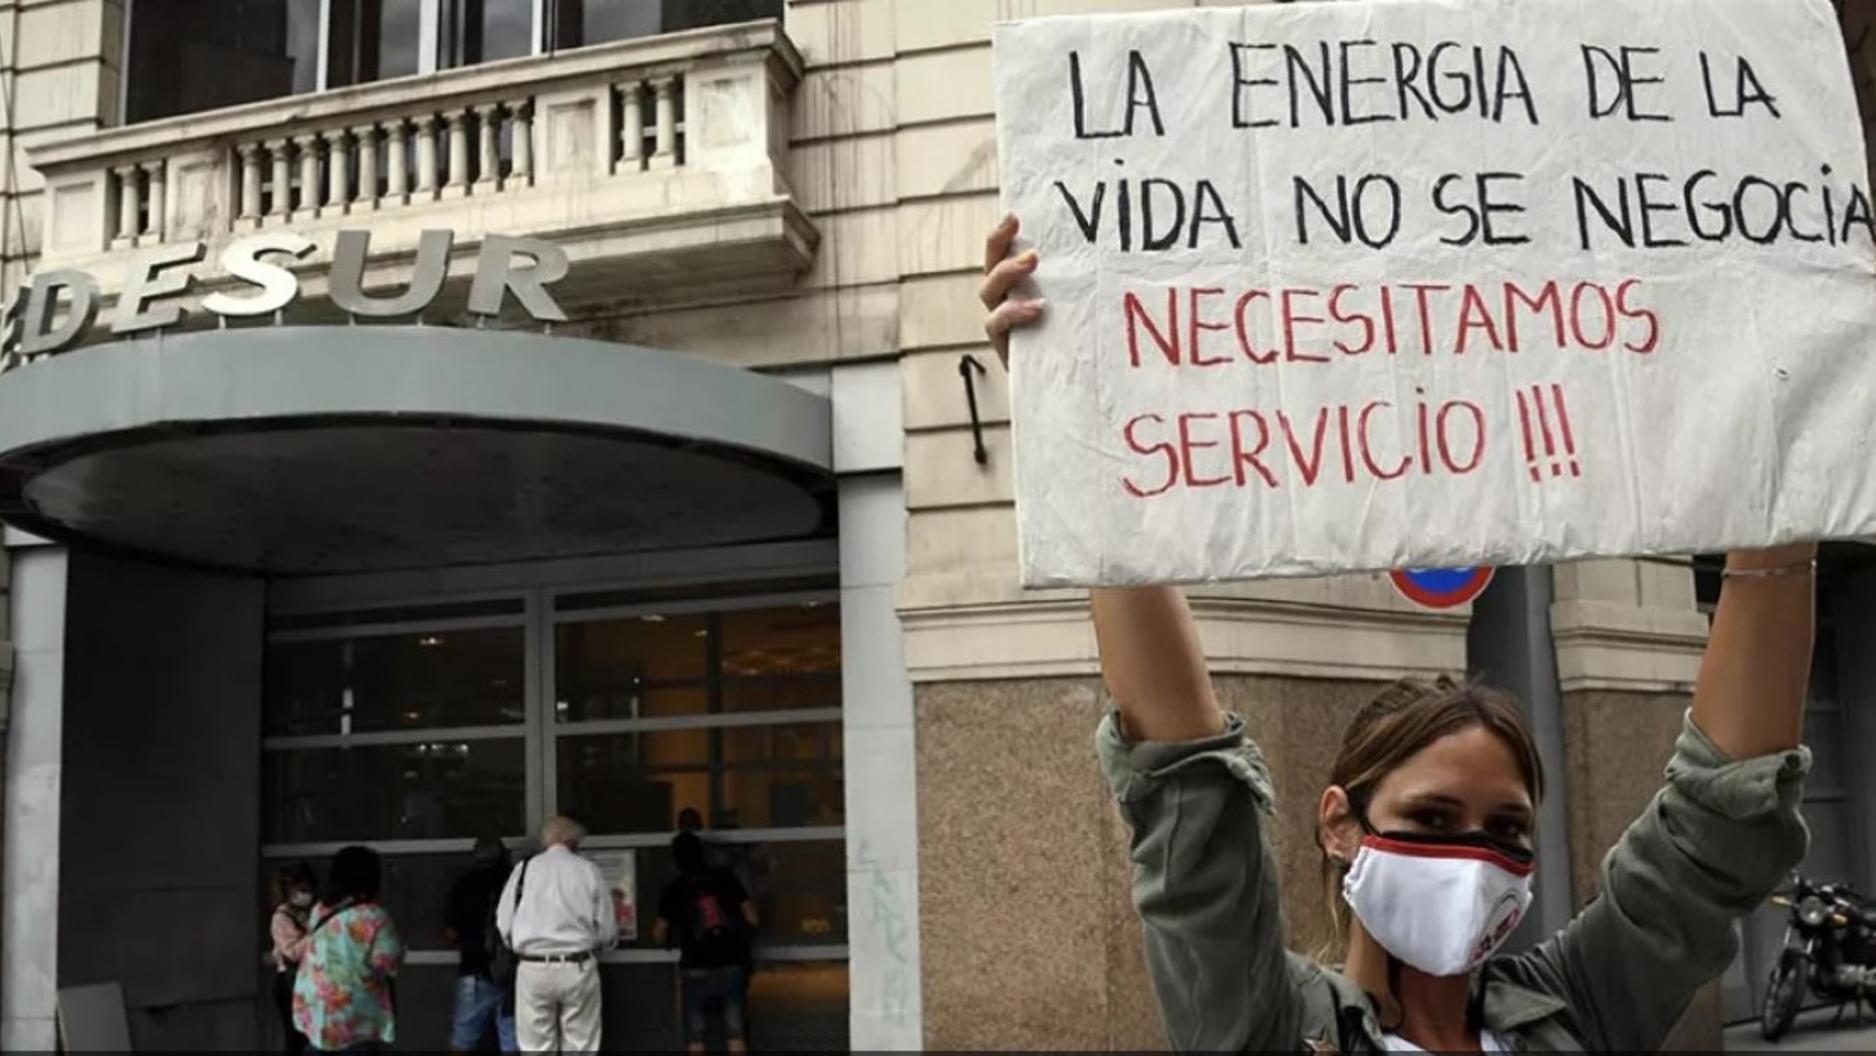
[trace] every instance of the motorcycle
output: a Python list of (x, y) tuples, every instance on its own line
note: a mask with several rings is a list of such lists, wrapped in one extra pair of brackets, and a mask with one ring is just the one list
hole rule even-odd
[(1788, 922), (1781, 954), (1772, 972), (1761, 1013), (1761, 1036), (1773, 1042), (1789, 1031), (1808, 991), (1837, 1004), (1839, 1021), (1846, 1006), (1855, 1008), (1860, 1025), (1863, 1001), (1869, 1000), (1876, 1010), (1876, 909), (1869, 908), (1861, 895), (1845, 884), (1816, 883), (1794, 874), (1791, 890), (1773, 895), (1772, 904), (1788, 909)]

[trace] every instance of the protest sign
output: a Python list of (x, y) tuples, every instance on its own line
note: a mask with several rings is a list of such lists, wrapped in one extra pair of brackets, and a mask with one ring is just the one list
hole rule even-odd
[(1043, 19), (999, 26), (995, 42), (1003, 195), (1042, 260), (1031, 290), (1049, 303), (1042, 324), (1017, 332), (1012, 351), (1016, 491), (1023, 580), (1028, 585), (1172, 582), (1397, 568), (1527, 564), (1579, 556), (1694, 552), (1876, 533), (1876, 465), (1869, 440), (1876, 403), (1876, 230), (1854, 90), (1835, 16), (1826, 0), (1401, 0), (1274, 5)]

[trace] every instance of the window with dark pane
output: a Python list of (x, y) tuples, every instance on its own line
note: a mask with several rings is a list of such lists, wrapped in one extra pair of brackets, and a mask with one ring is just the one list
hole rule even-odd
[(783, 0), (547, 0), (546, 23), (552, 48), (569, 48), (708, 26), (782, 17)]
[(271, 643), (268, 649), (264, 725), (270, 737), (362, 733), (391, 730), (520, 724), (525, 720), (525, 633), (518, 627), (419, 631), (355, 638)]
[(414, 74), (421, 69), (420, 36), (424, 0), (331, 0), (331, 17), (327, 67), (329, 87), (349, 86)]
[[(696, 719), (695, 727), (630, 731), (566, 729), (556, 743), (558, 801), (583, 812), (596, 832), (669, 832), (682, 809), (696, 808), (712, 827), (810, 827), (842, 824), (839, 606), (830, 600), (691, 614), (646, 614), (562, 625), (556, 629), (556, 713), (564, 725), (607, 720)], [(777, 722), (726, 721), (715, 717), (769, 713)], [(834, 717), (787, 715), (783, 712), (823, 711)]]
[(525, 832), (525, 741), (519, 738), (467, 741), (438, 740), (404, 744), (269, 751), (263, 760), (263, 842), (273, 844), (316, 842), (470, 838), (492, 831), (510, 833)]
[(440, 0), (437, 66), (440, 70), (523, 56), (532, 53), (533, 0)]
[(320, 0), (139, 0), (130, 10), (125, 122), (147, 121), (313, 91), (317, 85)]

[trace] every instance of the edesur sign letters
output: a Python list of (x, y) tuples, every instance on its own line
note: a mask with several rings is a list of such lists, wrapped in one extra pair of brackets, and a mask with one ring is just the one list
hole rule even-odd
[[(482, 238), (467, 302), (469, 314), (496, 318), (510, 294), (532, 318), (544, 322), (563, 322), (568, 318), (546, 288), (566, 276), (570, 261), (558, 246), (540, 239), (494, 235)], [(344, 229), (337, 234), (328, 280), (328, 297), (337, 308), (359, 318), (388, 318), (416, 315), (436, 300), (448, 275), (453, 232), (429, 229), (421, 235), (409, 282), (400, 293), (367, 295), (363, 283), (370, 232)], [(3, 348), (9, 362), (61, 352), (82, 338), (96, 321), (100, 290), (93, 275), (73, 269), (37, 273), (23, 296), (16, 298), (6, 317)], [(314, 241), (288, 230), (250, 236), (229, 244), (219, 261), (239, 288), (211, 293), (202, 300), (203, 310), (225, 318), (263, 317), (286, 309), (300, 296), (300, 280), (287, 266), (313, 251)], [(189, 293), (195, 277), (191, 267), (205, 259), (205, 245), (200, 241), (161, 246), (136, 255), (129, 264), (109, 330), (119, 336), (178, 326), (186, 311), (173, 300)], [(61, 303), (65, 314), (55, 322)]]

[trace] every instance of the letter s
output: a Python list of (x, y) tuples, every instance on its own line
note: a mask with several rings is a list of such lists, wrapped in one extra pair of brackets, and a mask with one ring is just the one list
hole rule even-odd
[(1128, 447), (1140, 455), (1163, 454), (1167, 462), (1166, 481), (1156, 489), (1144, 490), (1130, 478), (1122, 476), (1122, 484), (1128, 493), (1137, 498), (1147, 498), (1167, 492), (1178, 479), (1180, 464), (1179, 458), (1172, 444), (1166, 442), (1143, 446), (1135, 435), (1135, 429), (1143, 420), (1164, 426), (1164, 419), (1158, 414), (1143, 414), (1129, 421), (1122, 432)]
[(1656, 312), (1648, 308), (1630, 306), (1629, 297), (1630, 291), (1642, 284), (1641, 280), (1631, 278), (1620, 284), (1617, 290), (1616, 301), (1619, 313), (1625, 318), (1645, 321), (1647, 328), (1647, 338), (1640, 342), (1625, 342), (1624, 347), (1635, 354), (1645, 355), (1652, 353), (1658, 347), (1660, 335), (1660, 323)]
[(209, 295), (202, 301), (205, 310), (222, 316), (245, 317), (266, 315), (287, 307), (298, 294), (298, 278), (283, 266), (260, 259), (264, 254), (283, 253), (295, 259), (305, 256), (315, 247), (312, 241), (294, 232), (280, 231), (252, 236), (238, 240), (229, 245), (220, 258), (221, 265), (230, 275), (260, 288), (260, 292), (246, 296), (220, 292)]

